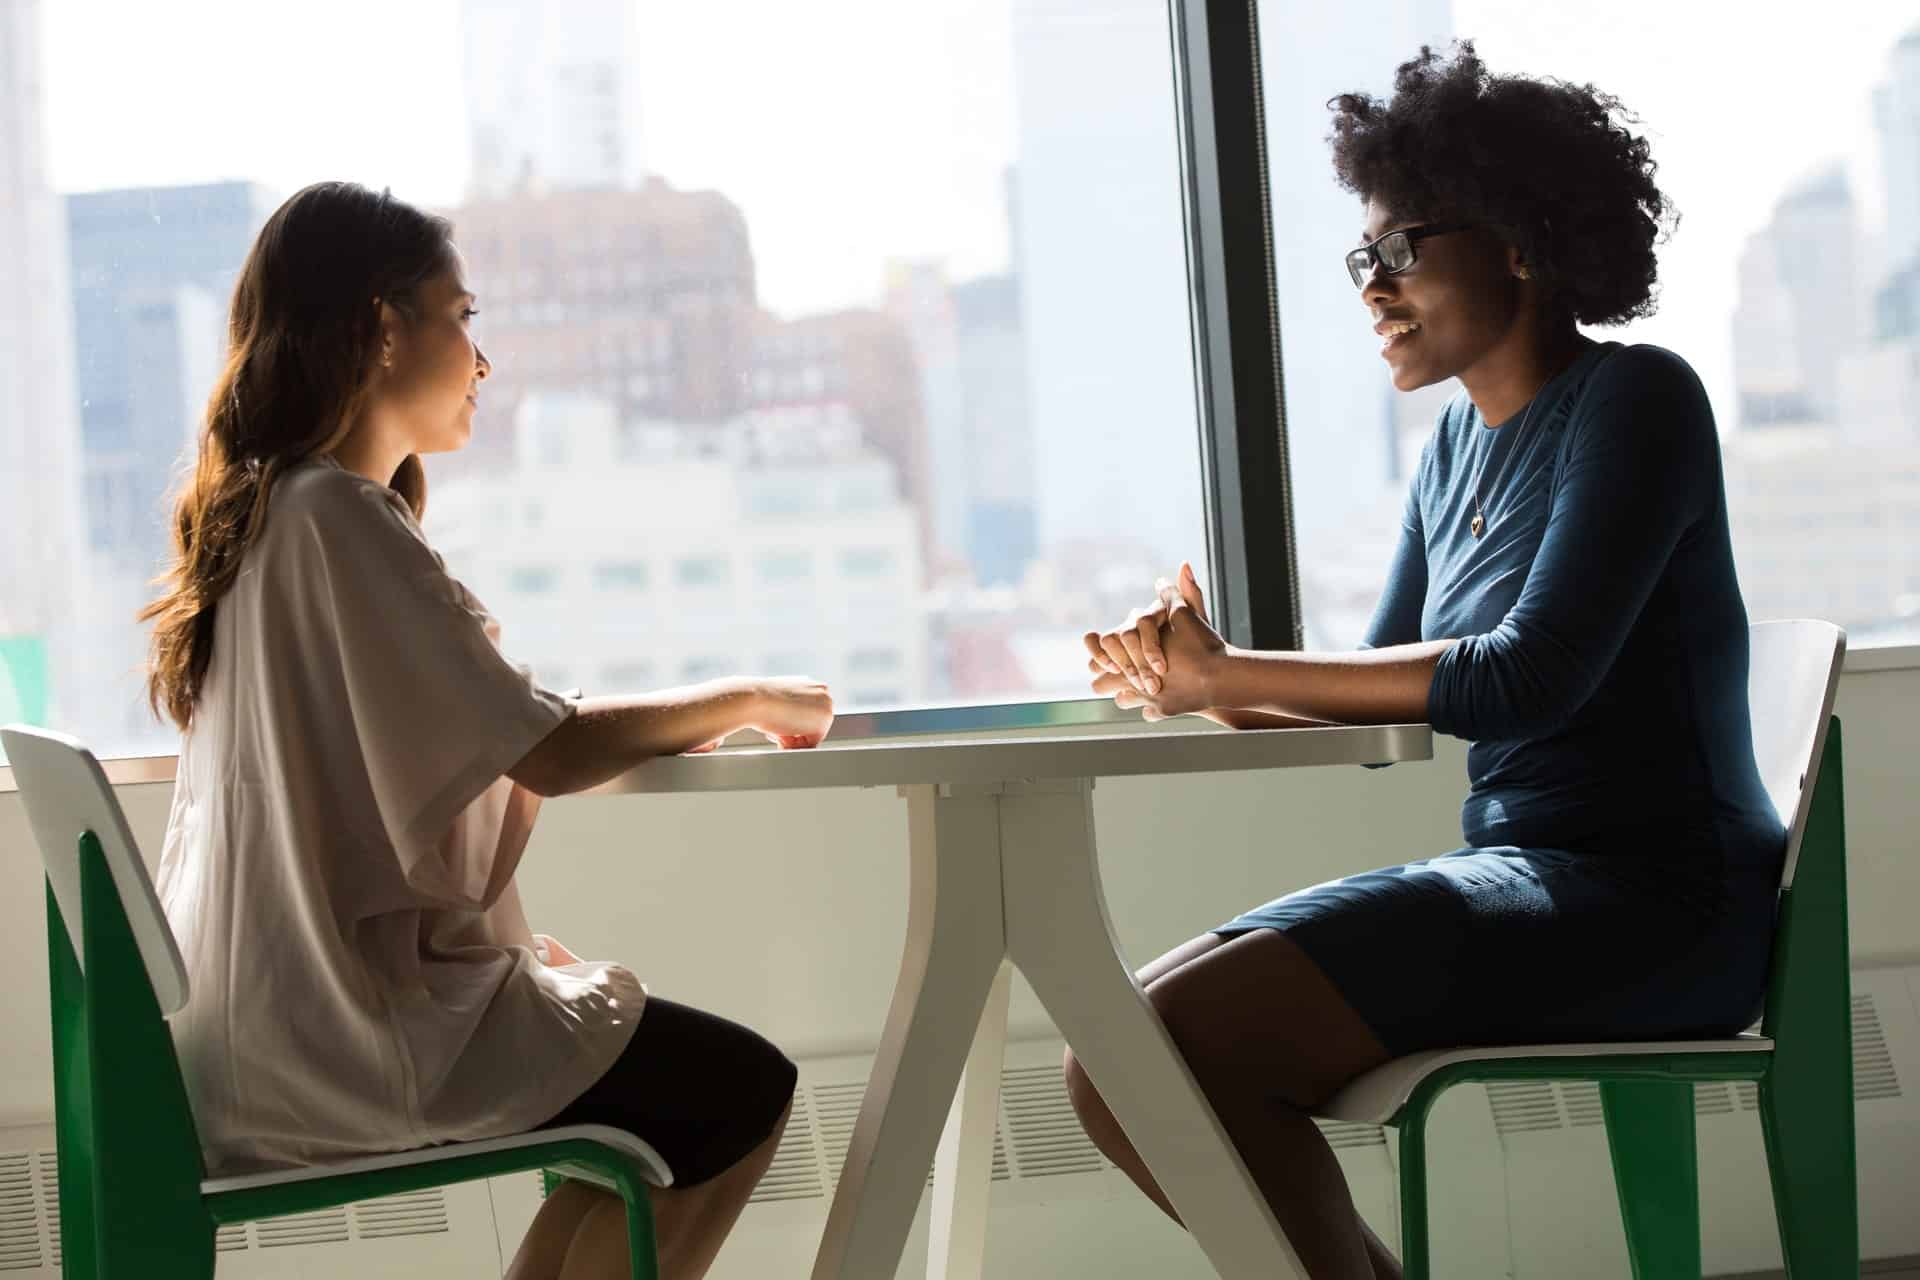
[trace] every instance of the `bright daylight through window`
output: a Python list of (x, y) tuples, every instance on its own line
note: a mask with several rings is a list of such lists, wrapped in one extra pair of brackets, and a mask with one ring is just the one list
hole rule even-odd
[(429, 458), (428, 536), (502, 623), (504, 648), (553, 688), (603, 693), (737, 672), (807, 673), (830, 682), (843, 709), (1088, 697), (1080, 632), (1133, 606), (1180, 557), (1205, 557), (1171, 45), (1164, 0), (645, 4), (629, 0), (455, 0), (395, 6), (358, 0), (301, 11), (222, 0), (139, 7), (109, 0), (24, 0), (0, 8), (0, 117), (13, 166), (0, 193), (0, 260), (32, 266), (1, 306), (0, 381), (27, 391), (0, 423), (10, 543), (0, 554), (0, 716), (70, 727), (104, 755), (172, 751), (175, 738), (143, 705), (144, 630), (133, 619), (165, 552), (164, 499), (219, 366), (228, 293), (255, 231), (282, 199), (312, 180), (352, 178), (451, 217), (479, 302), (475, 331), (494, 365), (468, 449)]
[[(838, 3), (449, 0), (398, 6), (349, 0), (304, 20), (236, 0), (141, 6), (109, 0), (18, 0), (0, 8), (0, 261), (26, 265), (0, 302), (0, 511), (0, 715), (69, 727), (107, 754), (172, 750), (174, 735), (144, 709), (138, 610), (164, 550), (163, 499), (221, 359), (226, 294), (256, 228), (283, 197), (316, 178), (353, 178), (451, 216), (480, 300), (476, 331), (494, 363), (470, 447), (429, 460), (428, 535), (503, 624), (505, 648), (553, 687), (599, 693), (740, 671), (803, 671), (831, 682), (843, 710), (1086, 697), (1080, 631), (1120, 620), (1160, 572), (1207, 555), (1169, 16), (1165, 0), (842, 0)], [(1472, 36), (1492, 70), (1589, 80), (1637, 113), (1681, 221), (1661, 253), (1658, 314), (1594, 336), (1669, 346), (1700, 372), (1717, 413), (1741, 586), (1752, 618), (1817, 615), (1848, 627), (1854, 646), (1920, 641), (1920, 26), (1909, 2), (1870, 0), (1813, 13), (1771, 5), (1728, 24), (1720, 6), (1631, 0), (1601, 9), (1513, 0), (1384, 0), (1364, 8), (1260, 0), (1261, 45), (1301, 617), (1309, 647), (1345, 648), (1359, 640), (1382, 584), (1412, 466), (1452, 385), (1394, 393), (1343, 262), (1362, 220), (1329, 164), (1327, 99), (1346, 90), (1390, 91), (1393, 68), (1425, 44)], [(413, 53), (398, 74), (364, 36)]]
[(1687, 360), (1704, 380), (1719, 424), (1739, 582), (1752, 619), (1813, 616), (1846, 626), (1852, 646), (1920, 643), (1920, 14), (1908, 0), (1867, 0), (1815, 10), (1780, 3), (1746, 7), (1729, 23), (1725, 5), (1647, 0), (1588, 6), (1517, 0), (1382, 0), (1361, 10), (1292, 0), (1262, 0), (1259, 8), (1303, 619), (1309, 647), (1344, 648), (1359, 642), (1383, 583), (1412, 469), (1454, 382), (1402, 396), (1390, 388), (1369, 319), (1341, 262), (1363, 222), (1354, 196), (1336, 187), (1327, 157), (1328, 98), (1344, 91), (1390, 92), (1395, 65), (1429, 44), (1470, 36), (1491, 70), (1591, 82), (1636, 113), (1680, 222), (1659, 253), (1659, 309), (1652, 318), (1594, 337), (1667, 346)]

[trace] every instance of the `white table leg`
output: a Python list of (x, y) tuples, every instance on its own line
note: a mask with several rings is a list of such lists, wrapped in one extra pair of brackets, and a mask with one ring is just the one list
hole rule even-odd
[(900, 789), (908, 802), (911, 869), (907, 937), (892, 1002), (812, 1273), (813, 1280), (877, 1280), (895, 1275), (932, 1164), (943, 1121), (1005, 953), (999, 848), (998, 797), (990, 791), (914, 785)]
[(1055, 784), (1009, 785), (1000, 804), (1008, 947), (1011, 954), (1218, 1274), (1228, 1280), (1305, 1277), (1298, 1258), (1114, 942), (1098, 872), (1089, 780)]
[(982, 1276), (992, 1173), (992, 1154), (1004, 1054), (1012, 966), (1003, 960), (989, 995), (935, 1156), (929, 1239), (927, 1280), (979, 1280)]

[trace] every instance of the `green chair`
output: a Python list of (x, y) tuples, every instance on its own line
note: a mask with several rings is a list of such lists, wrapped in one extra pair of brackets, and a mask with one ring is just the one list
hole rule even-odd
[(1403, 1263), (1408, 1280), (1430, 1276), (1423, 1124), (1438, 1096), (1455, 1083), (1513, 1081), (1597, 1081), (1635, 1280), (1697, 1280), (1702, 1275), (1693, 1083), (1755, 1080), (1787, 1275), (1797, 1280), (1828, 1280), (1859, 1275), (1840, 723), (1831, 714), (1845, 647), (1845, 632), (1823, 621), (1795, 620), (1753, 625), (1749, 689), (1756, 756), (1764, 783), (1789, 832), (1761, 1033), (1709, 1041), (1509, 1046), (1424, 1052), (1389, 1062), (1352, 1082), (1320, 1110), (1328, 1118), (1398, 1128)]
[(670, 1186), (672, 1174), (653, 1148), (622, 1130), (594, 1125), (565, 1127), (269, 1173), (209, 1179), (166, 1017), (185, 1006), (189, 993), (185, 968), (131, 833), (98, 761), (72, 737), (14, 724), (0, 734), (46, 868), (60, 1224), (64, 1271), (69, 1280), (203, 1280), (214, 1275), (216, 1229), (222, 1226), (537, 1168), (613, 1189), (625, 1200), (634, 1280), (654, 1280), (657, 1269), (649, 1186)]

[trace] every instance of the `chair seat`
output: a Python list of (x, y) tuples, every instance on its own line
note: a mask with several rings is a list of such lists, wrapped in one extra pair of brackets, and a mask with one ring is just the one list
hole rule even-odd
[(647, 1182), (658, 1187), (671, 1187), (674, 1178), (666, 1163), (650, 1145), (625, 1130), (603, 1125), (579, 1125), (540, 1129), (504, 1137), (438, 1145), (430, 1147), (283, 1170), (206, 1179), (201, 1184), (201, 1193), (209, 1195), (282, 1186), (299, 1182), (435, 1163), (461, 1156), (489, 1154), (569, 1140), (590, 1141), (616, 1150), (642, 1164)]
[(1415, 1053), (1386, 1063), (1358, 1077), (1316, 1111), (1319, 1116), (1354, 1123), (1385, 1124), (1399, 1112), (1417, 1086), (1436, 1071), (1460, 1063), (1526, 1058), (1587, 1058), (1619, 1056), (1719, 1053), (1746, 1053), (1772, 1051), (1774, 1040), (1750, 1032), (1736, 1037), (1715, 1040), (1554, 1044), (1456, 1048)]

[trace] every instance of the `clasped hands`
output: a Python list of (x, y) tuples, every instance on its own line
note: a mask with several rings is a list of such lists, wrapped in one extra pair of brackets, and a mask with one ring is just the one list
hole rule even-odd
[(1227, 645), (1209, 621), (1204, 596), (1189, 564), (1183, 564), (1176, 580), (1157, 580), (1155, 604), (1131, 612), (1122, 626), (1106, 632), (1089, 631), (1084, 637), (1093, 692), (1111, 696), (1121, 709), (1139, 708), (1148, 721), (1208, 710), (1215, 705), (1214, 690)]

